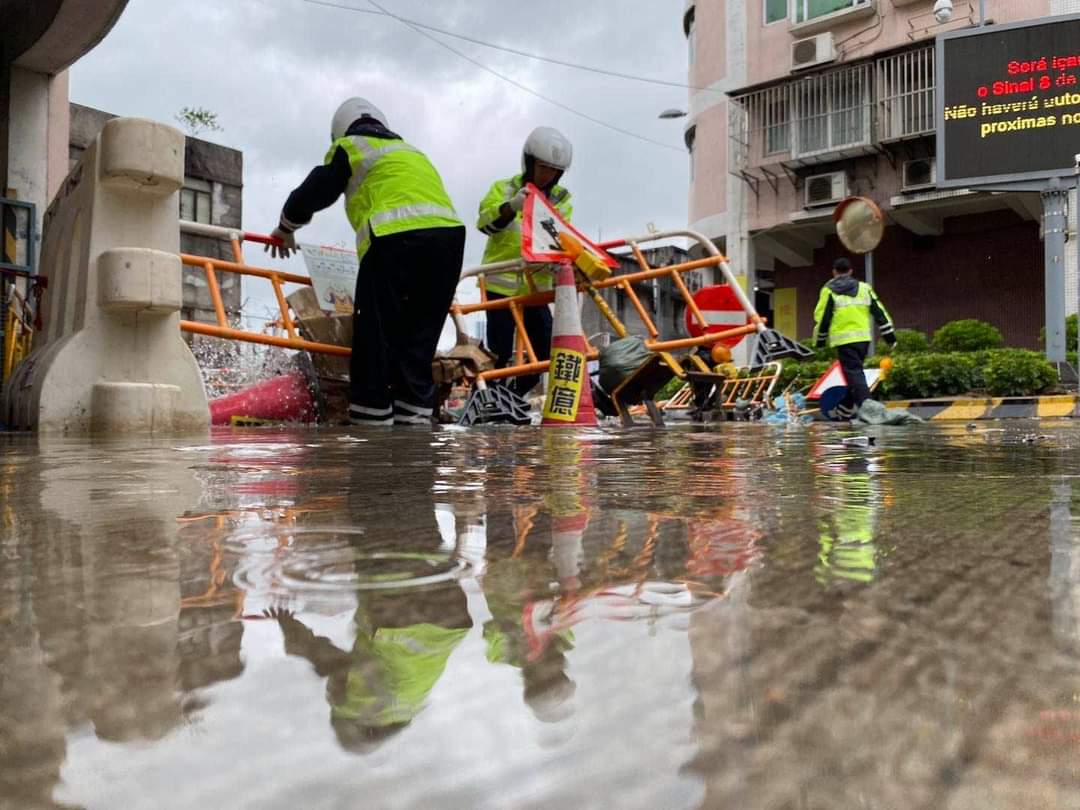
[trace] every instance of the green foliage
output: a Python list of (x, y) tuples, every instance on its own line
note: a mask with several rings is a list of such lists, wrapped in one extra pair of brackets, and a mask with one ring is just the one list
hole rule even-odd
[(783, 362), (781, 375), (774, 392), (778, 394), (789, 386), (793, 381), (798, 380), (794, 388), (799, 389), (807, 387), (814, 382), (833, 364), (834, 360), (814, 360), (800, 363)]
[[(1077, 314), (1073, 314), (1066, 317), (1066, 347), (1068, 351), (1076, 352), (1078, 343), (1078, 335), (1080, 335), (1080, 321)], [(1039, 344), (1045, 347), (1046, 333), (1045, 326), (1040, 331)]]
[(986, 388), (992, 396), (1020, 396), (1036, 394), (1058, 381), (1058, 376), (1054, 367), (1039, 353), (1017, 349), (1010, 349), (993, 352), (983, 370)]
[(1001, 348), (1004, 344), (1004, 340), (997, 328), (985, 322), (974, 319), (964, 319), (946, 323), (933, 334), (932, 351), (941, 353), (956, 352), (972, 352), (981, 350)]
[(219, 131), (223, 129), (218, 122), (218, 114), (202, 107), (188, 107), (184, 106), (174, 117), (187, 131), (190, 136), (197, 136), (205, 131)]
[(891, 351), (892, 354), (911, 354), (927, 352), (930, 350), (930, 342), (926, 334), (916, 330), (904, 329), (900, 329), (895, 332), (897, 340)]
[(821, 348), (816, 348), (814, 352), (814, 360), (820, 362), (827, 361), (831, 363), (837, 359), (838, 355), (837, 349), (834, 347), (823, 347)]
[(686, 382), (678, 377), (673, 377), (654, 395), (654, 400), (658, 402), (665, 401), (669, 399), (679, 391)]
[(970, 354), (958, 353), (919, 353), (895, 356), (892, 371), (879, 390), (886, 398), (911, 399), (940, 397), (967, 393), (974, 388), (979, 377), (977, 362)]

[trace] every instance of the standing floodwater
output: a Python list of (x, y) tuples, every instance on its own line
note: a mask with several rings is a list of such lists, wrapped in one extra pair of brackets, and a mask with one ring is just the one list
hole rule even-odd
[(572, 433), (558, 430), (225, 432), (201, 444), (56, 441), (0, 434), (0, 808), (580, 808), (1080, 808), (1080, 441), (1073, 427), (1003, 423), (1003, 429), (926, 426), (875, 431), (876, 443), (848, 442), (850, 430), (746, 427)]

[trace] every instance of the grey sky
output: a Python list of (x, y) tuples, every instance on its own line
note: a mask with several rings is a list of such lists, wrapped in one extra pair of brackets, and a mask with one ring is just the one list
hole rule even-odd
[[(326, 153), (331, 115), (342, 100), (356, 94), (372, 99), (388, 116), (393, 129), (432, 158), (470, 231), (465, 264), (479, 263), (484, 237), (473, 228), (478, 202), (493, 181), (519, 171), (521, 142), (535, 125), (559, 127), (575, 144), (574, 165), (564, 180), (575, 196), (575, 222), (587, 235), (609, 237), (642, 233), (650, 221), (661, 227), (685, 225), (688, 167), (685, 152), (660, 148), (598, 126), (533, 97), (430, 42), (391, 18), (318, 6), (298, 0), (132, 0), (112, 33), (71, 71), (71, 100), (123, 115), (145, 116), (170, 123), (181, 106), (202, 106), (217, 112), (224, 131), (203, 136), (245, 152), (244, 227), (262, 233), (272, 229), (286, 195)], [(598, 0), (550, 0), (538, 5), (502, 0), (380, 0), (392, 12), (476, 37), (549, 56), (679, 82), (686, 81), (686, 45), (680, 28), (681, 0)], [(682, 139), (682, 121), (659, 121), (656, 114), (668, 107), (685, 108), (687, 91), (626, 81), (543, 63), (456, 40), (446, 40), (454, 47), (546, 95), (623, 128), (678, 147)], [(299, 236), (303, 242), (352, 245), (352, 236), (339, 205), (320, 214)], [(372, 8), (363, 0), (333, 0), (360, 8)], [(289, 268), (302, 272), (302, 261), (293, 259)]]

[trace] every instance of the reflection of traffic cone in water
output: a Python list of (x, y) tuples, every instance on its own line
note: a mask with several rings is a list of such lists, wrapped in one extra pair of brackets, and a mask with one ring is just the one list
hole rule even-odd
[(586, 344), (583, 336), (573, 267), (568, 261), (559, 265), (555, 294), (555, 304), (547, 394), (543, 411), (542, 426), (596, 426), (597, 420), (591, 393), (591, 384), (587, 369)]

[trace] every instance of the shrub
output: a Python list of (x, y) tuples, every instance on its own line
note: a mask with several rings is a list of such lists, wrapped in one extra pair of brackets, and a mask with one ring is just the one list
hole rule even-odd
[(668, 400), (678, 392), (686, 382), (678, 377), (673, 377), (667, 383), (658, 390), (654, 396), (654, 400), (658, 402)]
[(977, 363), (971, 355), (955, 352), (951, 353), (922, 353), (895, 357), (892, 371), (882, 385), (879, 392), (890, 398), (928, 398), (968, 393), (974, 386), (979, 376)]
[(1020, 396), (1036, 394), (1058, 381), (1058, 376), (1054, 367), (1041, 355), (1035, 352), (1017, 349), (1010, 349), (992, 352), (983, 370), (986, 388), (992, 396)]
[(974, 319), (965, 319), (950, 322), (944, 325), (934, 333), (932, 344), (933, 351), (942, 353), (955, 352), (972, 352), (981, 350), (1001, 348), (1004, 344), (1004, 340), (997, 328), (985, 322)]
[[(1066, 317), (1066, 350), (1076, 353), (1078, 340), (1078, 333), (1080, 333), (1080, 321), (1077, 314), (1073, 314)], [(1039, 345), (1045, 346), (1046, 332), (1045, 327), (1040, 329)]]
[(907, 329), (901, 329), (894, 332), (897, 340), (891, 351), (892, 354), (911, 354), (928, 352), (930, 349), (930, 342), (927, 336), (920, 331)]
[(780, 378), (773, 392), (778, 394), (790, 385), (797, 377), (799, 381), (797, 387), (801, 388), (809, 386), (814, 382), (833, 364), (833, 360), (814, 360), (800, 363), (784, 361)]
[(838, 356), (837, 348), (833, 347), (824, 347), (822, 348), (816, 348), (814, 352), (814, 360), (821, 362), (827, 361), (831, 362), (836, 360)]

